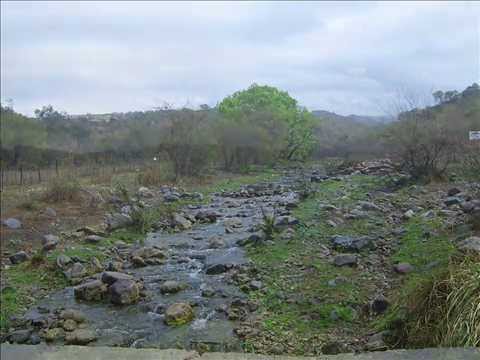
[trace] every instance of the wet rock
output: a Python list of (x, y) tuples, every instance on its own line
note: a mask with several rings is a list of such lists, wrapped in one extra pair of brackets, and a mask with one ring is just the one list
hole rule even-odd
[(144, 259), (154, 258), (163, 259), (167, 256), (165, 254), (163, 251), (153, 247), (143, 247), (133, 251), (131, 255), (132, 257), (136, 257), (136, 256), (140, 257)]
[(118, 272), (106, 271), (102, 273), (101, 277), (101, 281), (106, 284), (111, 285), (120, 280), (134, 280), (134, 278), (130, 275), (124, 273)]
[(225, 241), (220, 237), (221, 236), (215, 235), (208, 239), (208, 244), (209, 248), (215, 249), (224, 248), (226, 244), (225, 245)]
[(77, 232), (83, 232), (86, 236), (93, 235), (102, 236), (100, 237), (105, 237), (107, 236), (106, 232), (102, 231), (102, 230), (87, 226), (77, 229)]
[(412, 272), (414, 269), (412, 265), (408, 263), (397, 263), (399, 264), (395, 264), (393, 268), (396, 273), (402, 274), (406, 274)]
[(175, 214), (173, 217), (172, 225), (177, 228), (181, 230), (187, 230), (191, 228), (192, 227), (192, 223), (183, 216), (179, 214)]
[(215, 264), (208, 267), (207, 266), (206, 273), (208, 275), (216, 275), (224, 273), (228, 271), (233, 268), (233, 265), (231, 264)]
[(188, 323), (192, 321), (194, 317), (194, 313), (192, 308), (189, 304), (183, 303), (175, 303), (167, 308), (165, 312), (165, 323), (168, 325), (182, 325)]
[(295, 230), (291, 228), (288, 228), (282, 232), (280, 236), (281, 239), (284, 240), (290, 240), (294, 238), (295, 236)]
[(202, 289), (202, 296), (205, 297), (210, 297), (214, 296), (216, 292), (215, 291), (212, 287), (206, 287)]
[(166, 281), (160, 285), (160, 291), (162, 294), (166, 294), (170, 293), (171, 294), (179, 292), (185, 289), (186, 288), (186, 284), (181, 283), (177, 281)]
[(138, 285), (135, 281), (131, 280), (125, 280), (121, 279), (123, 280), (118, 280), (113, 283), (109, 288), (110, 299), (113, 304), (122, 305), (127, 305), (135, 303), (139, 300), (139, 289)]
[(28, 342), (30, 338), (32, 332), (29, 328), (24, 330), (17, 330), (13, 332), (8, 335), (8, 340), (13, 343), (20, 344), (24, 344)]
[(86, 268), (81, 263), (77, 262), (71, 266), (71, 267), (64, 271), (64, 274), (67, 278), (69, 280), (79, 279), (83, 277), (87, 274)]
[(56, 259), (56, 264), (59, 269), (64, 270), (70, 265), (73, 263), (73, 260), (68, 256), (64, 254), (60, 254)]
[(146, 262), (145, 261), (142, 257), (138, 256), (133, 256), (131, 259), (131, 261), (134, 267), (138, 268), (147, 266)]
[(372, 239), (366, 236), (360, 237), (343, 236), (339, 235), (336, 235), (331, 238), (332, 245), (333, 243), (334, 248), (343, 250), (348, 251), (359, 251), (363, 249), (372, 245)]
[(199, 211), (195, 216), (195, 218), (201, 222), (208, 223), (213, 223), (217, 221), (217, 219), (221, 217), (221, 214), (218, 213), (214, 211)]
[(100, 236), (96, 235), (90, 235), (85, 238), (85, 242), (92, 244), (97, 244), (103, 240), (104, 240), (104, 238)]
[(62, 326), (64, 330), (69, 332), (73, 331), (77, 328), (77, 324), (74, 320), (70, 319), (68, 319), (63, 322)]
[(358, 259), (356, 255), (348, 254), (342, 254), (335, 256), (334, 261), (333, 260), (334, 265), (339, 267), (346, 266), (356, 266), (358, 262)]
[(64, 320), (74, 320), (75, 322), (82, 323), (86, 321), (86, 316), (81, 311), (73, 309), (65, 309), (67, 310), (63, 310), (60, 314), (60, 318)]
[(20, 251), (10, 256), (9, 258), (12, 264), (18, 264), (26, 261), (29, 260), (29, 255), (24, 251)]
[(454, 196), (449, 196), (444, 202), (444, 203), (446, 206), (450, 206), (454, 205), (461, 204), (462, 200), (458, 197)]
[(345, 219), (352, 220), (363, 219), (367, 219), (371, 216), (366, 212), (358, 209), (354, 209), (349, 212), (350, 213), (345, 214)]
[(65, 339), (65, 343), (71, 345), (86, 345), (96, 340), (98, 338), (97, 337), (94, 331), (87, 329), (78, 329), (76, 330), (66, 334)]
[(79, 300), (92, 301), (100, 301), (104, 299), (107, 292), (107, 285), (99, 280), (93, 280), (80, 285), (74, 287), (74, 294), (75, 298)]
[(379, 314), (384, 313), (388, 308), (390, 304), (388, 300), (382, 295), (378, 295), (371, 303), (371, 308), (374, 313)]
[(480, 253), (480, 237), (473, 236), (466, 239), (459, 244), (459, 248), (462, 250), (471, 251), (475, 252)]
[(229, 218), (231, 219), (226, 219), (223, 224), (226, 227), (234, 229), (237, 228), (241, 228), (243, 225), (242, 220), (238, 218)]
[(61, 328), (55, 327), (57, 328), (52, 328), (47, 330), (44, 335), (44, 338), (46, 342), (56, 342), (64, 339), (65, 337), (65, 331)]
[(10, 229), (18, 229), (22, 228), (22, 224), (20, 220), (13, 218), (9, 218), (3, 221), (2, 220), (2, 224)]
[(109, 231), (113, 231), (119, 229), (124, 228), (132, 224), (132, 221), (131, 217), (125, 214), (119, 213), (113, 213), (115, 214), (111, 214), (106, 217), (106, 222), (107, 230)]
[(43, 251), (49, 251), (54, 249), (58, 245), (60, 240), (59, 237), (51, 234), (48, 234), (43, 237), (42, 243), (43, 247), (42, 246)]

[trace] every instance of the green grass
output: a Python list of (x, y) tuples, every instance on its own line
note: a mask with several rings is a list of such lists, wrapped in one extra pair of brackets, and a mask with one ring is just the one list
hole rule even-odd
[(39, 266), (32, 266), (29, 261), (3, 270), (2, 275), (8, 282), (9, 287), (5, 289), (0, 295), (1, 308), (0, 323), (0, 332), (5, 332), (8, 327), (10, 318), (14, 315), (19, 315), (35, 302), (37, 298), (38, 292), (43, 292), (50, 291), (64, 287), (67, 285), (66, 279), (61, 272), (55, 269), (51, 261), (47, 261)]
[[(366, 176), (353, 176), (347, 181), (327, 181), (314, 185), (315, 195), (302, 202), (293, 214), (301, 223), (295, 227), (295, 237), (287, 242), (277, 237), (274, 244), (254, 247), (248, 247), (248, 254), (260, 272), (261, 278), (267, 287), (265, 291), (250, 293), (252, 298), (259, 301), (262, 318), (262, 329), (269, 339), (273, 338), (277, 344), (289, 344), (294, 354), (311, 354), (318, 350), (334, 328), (342, 327), (355, 328), (362, 325), (357, 311), (369, 296), (371, 289), (370, 280), (356, 269), (334, 267), (323, 255), (323, 245), (328, 244), (333, 234), (369, 234), (378, 227), (375, 223), (379, 220), (372, 215), (369, 219), (350, 221), (334, 229), (326, 223), (328, 212), (321, 209), (321, 204), (333, 204), (338, 207), (352, 207), (358, 200), (366, 200), (366, 194), (384, 185), (383, 179)], [(263, 347), (261, 339), (251, 338), (246, 340), (244, 348), (250, 351), (271, 351)], [(346, 279), (334, 286), (329, 285), (329, 281), (338, 278)]]

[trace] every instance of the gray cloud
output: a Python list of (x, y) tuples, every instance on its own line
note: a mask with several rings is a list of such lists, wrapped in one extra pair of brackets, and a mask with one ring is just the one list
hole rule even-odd
[(166, 101), (178, 105), (208, 103), (213, 106), (225, 96), (254, 82), (270, 84), (286, 90), (310, 109), (324, 109), (342, 113), (379, 114), (380, 106), (398, 87), (408, 87), (426, 91), (433, 89), (461, 89), (479, 79), (479, 7), (477, 3), (351, 2), (204, 2), (39, 2), (1, 1), (1, 83), (2, 99), (12, 98), (18, 111), (31, 114), (34, 109), (48, 103), (71, 113), (123, 111), (149, 109)]

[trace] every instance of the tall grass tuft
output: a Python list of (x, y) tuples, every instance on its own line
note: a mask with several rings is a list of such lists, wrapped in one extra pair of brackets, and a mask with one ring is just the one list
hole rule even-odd
[(77, 180), (72, 177), (55, 177), (48, 185), (43, 195), (43, 199), (46, 201), (51, 202), (74, 201), (79, 199), (81, 195), (81, 188), (80, 184)]
[(407, 347), (423, 347), (434, 346), (451, 347), (480, 346), (480, 254), (469, 253), (471, 254), (460, 254), (452, 258), (448, 268), (420, 284), (413, 292), (407, 295), (407, 303), (404, 333)]

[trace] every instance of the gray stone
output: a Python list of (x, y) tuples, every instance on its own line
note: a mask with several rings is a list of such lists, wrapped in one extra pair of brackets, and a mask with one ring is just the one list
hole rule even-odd
[(260, 281), (254, 280), (249, 283), (249, 285), (250, 289), (254, 291), (255, 291), (259, 290), (263, 288), (263, 283)]
[(407, 211), (403, 214), (403, 218), (407, 220), (412, 218), (415, 214), (415, 212), (411, 209)]
[(175, 293), (179, 292), (186, 288), (186, 285), (177, 281), (166, 281), (160, 285), (160, 291), (162, 294)]
[(348, 236), (336, 235), (331, 238), (332, 245), (337, 249), (348, 251), (359, 251), (363, 249), (372, 245), (372, 239), (366, 236), (360, 237), (354, 237)]
[(76, 279), (80, 279), (81, 278), (87, 274), (87, 272), (85, 268), (81, 263), (77, 262), (71, 266), (71, 267), (64, 271), (65, 276), (70, 280)]
[(339, 267), (344, 266), (353, 266), (357, 265), (358, 261), (358, 259), (356, 255), (348, 254), (341, 254), (334, 257), (334, 265)]
[(60, 254), (56, 259), (56, 264), (59, 269), (64, 270), (68, 267), (68, 265), (72, 264), (73, 260), (68, 256), (64, 254)]
[(463, 203), (462, 202), (462, 200), (458, 197), (453, 196), (449, 196), (444, 202), (446, 206), (450, 206)]
[(109, 288), (110, 299), (113, 304), (122, 305), (127, 305), (135, 303), (139, 300), (140, 291), (138, 285), (135, 281), (131, 280), (116, 280)]
[(137, 192), (137, 196), (139, 197), (148, 198), (153, 198), (155, 195), (153, 191), (146, 187), (140, 187)]
[(358, 204), (362, 210), (369, 211), (382, 211), (382, 208), (372, 202), (364, 201), (359, 201)]
[(379, 314), (384, 313), (388, 308), (390, 304), (388, 300), (382, 295), (378, 295), (371, 303), (371, 308), (374, 313)]
[(26, 261), (29, 260), (29, 255), (24, 251), (20, 251), (10, 256), (9, 258), (12, 264), (18, 264)]
[(194, 313), (192, 308), (189, 304), (183, 303), (175, 303), (167, 308), (165, 312), (165, 323), (168, 325), (182, 325), (188, 323), (194, 319)]
[(107, 285), (99, 280), (93, 280), (74, 287), (74, 294), (75, 298), (79, 300), (92, 301), (100, 301), (104, 299), (107, 292)]
[(10, 229), (18, 229), (22, 228), (22, 224), (20, 220), (13, 218), (9, 218), (3, 221), (2, 220), (2, 224)]
[(224, 273), (230, 270), (233, 266), (232, 264), (215, 264), (208, 267), (207, 266), (206, 273), (208, 275), (216, 275)]
[(8, 335), (8, 340), (11, 342), (19, 344), (24, 344), (28, 342), (30, 338), (31, 332), (31, 330), (27, 329), (23, 330), (17, 330), (13, 332)]
[(116, 213), (108, 216), (107, 215), (106, 222), (107, 228), (110, 232), (111, 231), (127, 227), (132, 224), (132, 220), (131, 217), (125, 214), (120, 213)]
[(60, 314), (60, 318), (64, 320), (68, 320), (69, 319), (73, 320), (78, 323), (82, 323), (86, 321), (86, 317), (85, 314), (78, 310), (72, 309), (65, 309), (67, 310), (63, 310)]
[(134, 278), (130, 275), (124, 273), (118, 272), (108, 271), (106, 271), (102, 273), (101, 277), (101, 281), (106, 284), (111, 285), (120, 280), (134, 280)]
[(47, 330), (45, 333), (44, 337), (46, 342), (55, 342), (64, 339), (65, 335), (65, 330), (64, 332), (63, 328), (55, 327), (57, 328), (52, 328)]
[(183, 216), (179, 214), (175, 214), (173, 217), (172, 225), (177, 228), (181, 230), (187, 230), (191, 228), (192, 227), (192, 223)]
[(208, 246), (213, 249), (224, 248), (226, 244), (225, 245), (225, 241), (220, 237), (221, 236), (215, 235), (211, 237), (210, 237), (208, 241)]
[(96, 244), (104, 240), (104, 238), (100, 236), (96, 235), (90, 235), (86, 237), (85, 240), (87, 243)]
[(49, 251), (55, 249), (58, 244), (59, 244), (60, 240), (58, 236), (50, 234), (43, 236), (42, 245), (44, 246), (42, 247), (43, 251)]
[(146, 262), (145, 261), (142, 257), (138, 256), (133, 256), (131, 259), (131, 261), (134, 267), (138, 268), (147, 266)]
[(97, 337), (94, 331), (87, 329), (78, 329), (76, 330), (66, 334), (65, 339), (65, 343), (71, 345), (86, 345), (96, 340), (98, 338)]
[(132, 257), (138, 256), (144, 259), (154, 258), (163, 259), (167, 256), (165, 254), (163, 251), (153, 247), (142, 247), (132, 252)]
[(473, 236), (466, 239), (459, 244), (459, 248), (463, 250), (476, 252), (480, 254), (480, 237)]
[(64, 330), (69, 332), (74, 331), (77, 327), (77, 323), (72, 319), (67, 319), (63, 322), (62, 326)]

